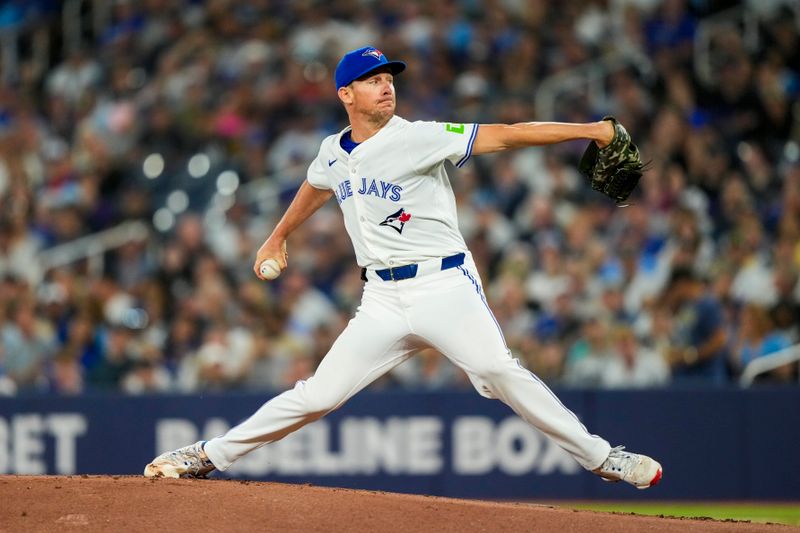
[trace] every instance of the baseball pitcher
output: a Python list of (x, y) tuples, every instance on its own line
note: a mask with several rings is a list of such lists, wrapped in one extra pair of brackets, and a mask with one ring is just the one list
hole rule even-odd
[(438, 350), (466, 372), (479, 394), (505, 402), (520, 417), (555, 441), (585, 468), (610, 481), (625, 481), (643, 490), (659, 482), (662, 466), (650, 457), (626, 451), (591, 433), (539, 378), (523, 367), (511, 354), (484, 295), (481, 279), (457, 225), (456, 203), (445, 169), (445, 160), (460, 168), (474, 155), (580, 139), (591, 141), (580, 166), (595, 188), (621, 203), (627, 198), (642, 172), (639, 154), (624, 128), (613, 118), (589, 124), (548, 123), (484, 124), (410, 122), (394, 114), (396, 102), (393, 78), (407, 67), (402, 61), (389, 61), (379, 49), (369, 46), (345, 54), (334, 73), (338, 96), (347, 112), (350, 126), (324, 140), (294, 200), (255, 256), (254, 271), (260, 279), (272, 279), (287, 267), (287, 240), (291, 233), (333, 196), (338, 202), (365, 282), (361, 304), (312, 377), (268, 401), (248, 419), (221, 436), (160, 455), (145, 467), (145, 477), (204, 477), (215, 469), (224, 471), (248, 452), (277, 440), (342, 406), (349, 398), (414, 354), (421, 342)]

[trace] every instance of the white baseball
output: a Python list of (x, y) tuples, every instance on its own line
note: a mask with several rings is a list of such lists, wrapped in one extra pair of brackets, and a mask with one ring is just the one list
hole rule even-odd
[(261, 274), (265, 279), (270, 280), (277, 278), (280, 275), (281, 271), (280, 267), (277, 261), (273, 259), (265, 259), (260, 265), (259, 269)]

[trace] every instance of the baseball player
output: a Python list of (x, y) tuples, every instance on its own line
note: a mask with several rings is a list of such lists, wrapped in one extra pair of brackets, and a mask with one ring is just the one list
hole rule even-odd
[(564, 448), (586, 469), (610, 481), (624, 481), (644, 490), (661, 480), (661, 464), (647, 456), (628, 452), (587, 431), (578, 419), (539, 378), (524, 368), (511, 354), (484, 295), (481, 280), (457, 224), (455, 199), (445, 169), (445, 160), (460, 168), (474, 155), (580, 139), (594, 140), (600, 148), (612, 142), (615, 125), (610, 121), (582, 124), (553, 123), (487, 124), (409, 122), (394, 114), (396, 104), (393, 78), (407, 67), (402, 61), (389, 61), (379, 49), (369, 46), (344, 54), (334, 74), (338, 95), (348, 114), (350, 126), (322, 141), (319, 153), (308, 169), (307, 178), (276, 227), (257, 252), (254, 268), (257, 277), (270, 280), (288, 265), (286, 242), (290, 234), (333, 196), (338, 201), (365, 283), (361, 304), (312, 377), (268, 401), (249, 418), (221, 436), (160, 455), (144, 468), (145, 477), (204, 477), (215, 469), (224, 471), (245, 454), (265, 444), (274, 442), (342, 406), (350, 397), (413, 355), (422, 343), (436, 349), (464, 370), (481, 396), (502, 400), (521, 417)]

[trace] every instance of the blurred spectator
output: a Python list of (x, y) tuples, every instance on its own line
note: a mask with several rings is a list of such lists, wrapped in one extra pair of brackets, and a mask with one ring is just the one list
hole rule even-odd
[(612, 348), (610, 340), (610, 326), (608, 322), (594, 318), (586, 321), (583, 325), (581, 335), (572, 346), (569, 352), (563, 379), (565, 385), (578, 387), (593, 388), (602, 386), (604, 370), (613, 356), (611, 352)]
[[(5, 217), (0, 218), (0, 276), (12, 275), (25, 280), (33, 285), (41, 280), (41, 270), (36, 259), (37, 254), (41, 249), (43, 242), (28, 228), (26, 217), (22, 216), (17, 216), (9, 219)], [(25, 209), (18, 204), (15, 209)]]
[(63, 338), (61, 356), (67, 355), (80, 363), (83, 368), (91, 370), (102, 360), (102, 348), (100, 342), (103, 329), (98, 327), (91, 312), (87, 310), (73, 315), (69, 319), (66, 324), (66, 329), (62, 332)]
[[(272, 337), (259, 337), (256, 346), (257, 351), (253, 352), (245, 376), (245, 387), (252, 390), (280, 390), (293, 387), (297, 379), (306, 379), (311, 374), (304, 374), (309, 365), (318, 363), (319, 359), (313, 356), (312, 347), (307, 340), (286, 332)], [(323, 350), (327, 353), (328, 346)]]
[(84, 392), (84, 372), (79, 360), (76, 356), (68, 351), (64, 351), (51, 360), (47, 372), (50, 392), (57, 394), (68, 395), (76, 395)]
[(612, 359), (604, 366), (601, 376), (601, 388), (643, 388), (661, 386), (665, 385), (670, 380), (670, 372), (668, 366), (658, 353), (642, 345), (628, 326), (618, 326), (612, 333)]
[(737, 247), (736, 251), (739, 269), (732, 281), (731, 296), (736, 300), (748, 303), (757, 303), (763, 305), (773, 305), (776, 300), (775, 288), (773, 282), (773, 273), (767, 257), (764, 244), (763, 229), (761, 223), (754, 215), (740, 214), (740, 221), (730, 237), (736, 241), (730, 244)]
[(0, 396), (13, 396), (17, 391), (17, 387), (15, 382), (11, 377), (7, 375), (7, 367), (5, 361), (6, 357), (5, 352), (6, 348), (4, 342), (0, 347)]
[(143, 343), (139, 348), (132, 368), (123, 378), (121, 382), (121, 390), (126, 393), (131, 394), (160, 393), (169, 392), (172, 388), (172, 379), (162, 359), (162, 354), (155, 346)]
[(8, 319), (0, 332), (2, 343), (4, 374), (14, 382), (15, 388), (21, 392), (37, 390), (44, 390), (47, 386), (47, 382), (44, 372), (45, 367), (55, 353), (56, 347), (55, 333), (47, 322), (37, 318), (34, 302), (27, 300), (21, 299), (9, 305)]
[(83, 102), (84, 98), (90, 95), (87, 93), (99, 84), (102, 74), (101, 66), (90, 57), (88, 57), (85, 50), (73, 50), (68, 56), (65, 61), (52, 70), (46, 81), (47, 90), (50, 96), (55, 99), (62, 99), (70, 109), (76, 110)]
[(567, 291), (569, 282), (565, 271), (563, 258), (559, 249), (554, 243), (548, 243), (539, 248), (540, 256), (539, 266), (529, 276), (526, 284), (528, 297), (542, 309), (552, 310), (558, 297)]
[(187, 387), (193, 390), (220, 390), (237, 387), (245, 377), (248, 362), (252, 359), (253, 341), (252, 335), (246, 330), (241, 328), (229, 330), (219, 324), (206, 331), (203, 343), (192, 357), (193, 361), (185, 360), (184, 364), (192, 364), (194, 372), (193, 383)]
[[(524, 254), (521, 258), (522, 264), (512, 265), (513, 258), (506, 259), (505, 266), (508, 270), (503, 274), (489, 287), (488, 294), (489, 304), (504, 334), (507, 344), (512, 351), (526, 358), (525, 349), (526, 339), (535, 326), (536, 316), (530, 308), (522, 278), (529, 262)], [(521, 269), (515, 273), (516, 267)], [(524, 250), (519, 253), (525, 254)]]
[[(784, 349), (791, 345), (790, 338), (776, 328), (766, 308), (750, 303), (742, 308), (737, 337), (733, 340), (731, 352), (733, 366), (739, 374), (751, 362), (756, 359)], [(788, 381), (794, 378), (796, 364), (788, 364), (773, 370), (769, 375), (776, 380)]]
[(88, 381), (93, 387), (103, 390), (119, 390), (123, 378), (131, 371), (134, 364), (134, 358), (131, 347), (134, 331), (120, 325), (109, 329), (105, 337), (105, 345), (103, 351), (103, 359), (89, 372)]
[(525, 361), (525, 366), (544, 381), (551, 384), (557, 382), (563, 374), (566, 356), (564, 345), (555, 338), (551, 337), (547, 337), (537, 346), (535, 350), (530, 350), (531, 354)]
[(702, 282), (688, 269), (680, 268), (673, 271), (665, 292), (664, 305), (674, 314), (672, 335), (673, 343), (666, 354), (671, 368), (675, 382), (690, 383), (721, 384), (726, 380), (726, 368), (728, 339), (723, 320), (723, 312), (721, 304), (707, 289)]
[(287, 326), (292, 333), (300, 337), (310, 337), (315, 329), (319, 326), (333, 322), (336, 317), (335, 309), (331, 301), (322, 293), (310, 285), (308, 278), (305, 274), (295, 269), (286, 272), (281, 282), (279, 300), (288, 311), (288, 319)]
[(442, 389), (449, 389), (470, 386), (465, 374), (445, 357), (435, 350), (428, 348), (424, 348), (403, 364), (393, 369), (390, 376), (406, 388), (413, 389), (431, 390)]
[(800, 340), (800, 310), (798, 310), (798, 305), (784, 300), (779, 302), (772, 308), (770, 314), (777, 331), (778, 331), (788, 339), (791, 344), (797, 344)]
[(541, 340), (553, 341), (561, 347), (565, 346), (574, 341), (580, 329), (580, 321), (577, 316), (578, 311), (568, 293), (562, 293), (556, 297), (551, 309), (540, 314), (534, 326), (534, 335)]
[(619, 284), (611, 282), (606, 284), (603, 288), (601, 295), (601, 308), (600, 313), (617, 323), (622, 324), (629, 324), (633, 322), (634, 316), (625, 309), (623, 296)]

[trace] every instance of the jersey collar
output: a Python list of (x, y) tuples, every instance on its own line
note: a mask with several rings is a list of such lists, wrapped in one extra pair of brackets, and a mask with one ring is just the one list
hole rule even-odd
[(352, 127), (349, 125), (339, 132), (336, 137), (335, 142), (338, 151), (346, 156), (351, 156), (357, 153), (363, 145), (370, 143), (376, 139), (381, 137), (386, 134), (385, 132), (390, 131), (398, 127), (402, 123), (406, 121), (397, 115), (393, 115), (391, 119), (373, 136), (360, 143), (354, 148), (352, 152), (348, 154), (341, 146), (341, 138), (347, 131), (351, 131)]

